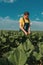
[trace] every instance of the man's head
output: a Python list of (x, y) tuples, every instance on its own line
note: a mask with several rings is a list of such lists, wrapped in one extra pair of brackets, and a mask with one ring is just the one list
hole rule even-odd
[(29, 12), (24, 12), (24, 18), (26, 18), (27, 19), (29, 15)]

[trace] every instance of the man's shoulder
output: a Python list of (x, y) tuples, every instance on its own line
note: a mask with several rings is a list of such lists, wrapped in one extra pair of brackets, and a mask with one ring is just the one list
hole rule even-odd
[(23, 17), (21, 17), (19, 21), (19, 22), (23, 22)]

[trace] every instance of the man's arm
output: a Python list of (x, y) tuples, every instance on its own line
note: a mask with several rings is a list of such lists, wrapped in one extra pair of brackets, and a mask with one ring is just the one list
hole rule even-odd
[(32, 33), (30, 31), (30, 26), (28, 29), (28, 34)]
[(25, 33), (26, 36), (27, 34), (27, 33), (23, 28), (21, 24), (22, 23), (18, 23), (21, 25), (19, 25), (21, 30)]
[(30, 22), (30, 25), (28, 29), (28, 34), (32, 33), (31, 32), (30, 26), (32, 25), (32, 22)]
[(31, 32), (30, 29), (31, 21), (28, 28), (28, 34), (32, 33)]

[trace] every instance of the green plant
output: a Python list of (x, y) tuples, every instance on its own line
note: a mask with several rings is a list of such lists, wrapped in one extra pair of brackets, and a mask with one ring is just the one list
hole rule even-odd
[[(0, 30), (0, 65), (36, 65), (41, 63), (41, 65), (43, 65), (42, 62), (43, 62), (43, 59), (42, 59), (43, 58), (43, 32), (42, 31), (41, 32), (37, 32), (37, 31), (32, 31), (32, 33), (30, 35), (27, 36), (24, 36), (24, 34), (22, 32), (19, 32), (19, 31), (4, 31), (4, 30)], [(42, 61), (40, 62), (40, 60)], [(39, 61), (39, 62), (38, 61)], [(37, 63), (38, 62), (38, 63)], [(39, 62), (40, 62), (40, 63)]]

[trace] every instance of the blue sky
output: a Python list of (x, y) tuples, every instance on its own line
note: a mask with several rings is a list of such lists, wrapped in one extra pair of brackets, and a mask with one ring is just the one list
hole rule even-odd
[(19, 28), (18, 22), (20, 17), (22, 16), (25, 11), (29, 11), (30, 15), (30, 19), (32, 23), (31, 28), (33, 30), (43, 30), (43, 0), (0, 0), (0, 29), (7, 29), (5, 30), (9, 29), (13, 30), (11, 29), (16, 30), (20, 29)]

